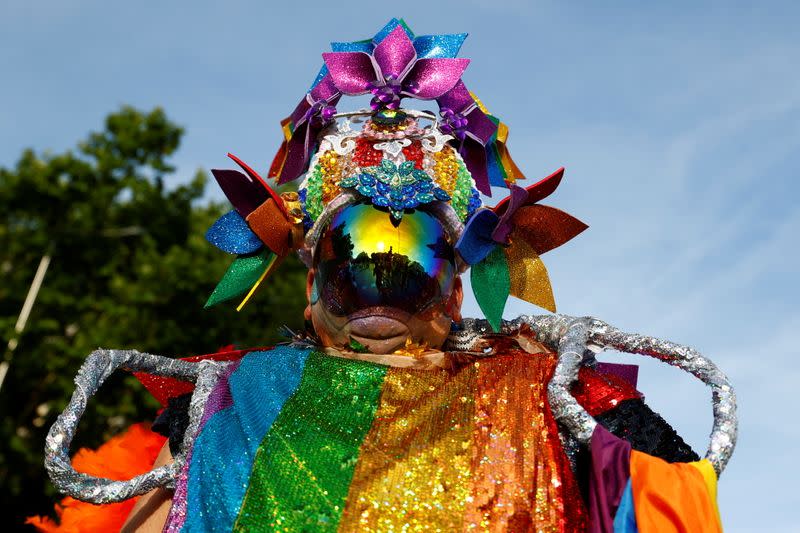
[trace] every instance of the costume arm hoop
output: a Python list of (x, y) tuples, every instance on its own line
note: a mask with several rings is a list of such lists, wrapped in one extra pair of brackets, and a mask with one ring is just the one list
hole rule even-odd
[(627, 353), (647, 355), (679, 368), (695, 376), (712, 389), (713, 423), (709, 447), (705, 456), (712, 464), (718, 476), (722, 473), (733, 452), (737, 437), (736, 397), (733, 388), (725, 374), (711, 361), (696, 350), (673, 342), (639, 334), (627, 333), (592, 317), (578, 318), (557, 315), (553, 316), (532, 316), (520, 317), (540, 336), (540, 340), (557, 348), (559, 355), (558, 363), (548, 387), (548, 394), (553, 414), (579, 441), (588, 444), (597, 422), (584, 410), (570, 393), (570, 389), (577, 379), (580, 366), (596, 351), (611, 349)]
[[(214, 361), (204, 361), (195, 363), (129, 350), (108, 350), (100, 349), (90, 354), (75, 378), (76, 388), (66, 408), (58, 417), (51, 428), (46, 439), (45, 452), (45, 466), (52, 481), (58, 490), (79, 500), (99, 504), (118, 502), (146, 493), (156, 488), (171, 486), (185, 461), (185, 453), (191, 446), (201, 418), (206, 399), (225, 365)], [(89, 398), (95, 394), (100, 386), (113, 372), (120, 368), (195, 382), (195, 389), (191, 399), (189, 411), (189, 426), (185, 434), (181, 452), (176, 455), (172, 463), (159, 467), (126, 481), (118, 481), (77, 472), (71, 465), (69, 449), (80, 419), (84, 412)]]

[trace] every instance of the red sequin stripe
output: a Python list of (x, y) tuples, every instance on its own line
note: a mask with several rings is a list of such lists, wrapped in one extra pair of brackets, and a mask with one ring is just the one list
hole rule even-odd
[(571, 393), (590, 415), (595, 416), (603, 413), (617, 406), (621, 401), (641, 398), (641, 394), (622, 377), (609, 373), (602, 373), (593, 368), (582, 367), (579, 372), (579, 379), (572, 389)]

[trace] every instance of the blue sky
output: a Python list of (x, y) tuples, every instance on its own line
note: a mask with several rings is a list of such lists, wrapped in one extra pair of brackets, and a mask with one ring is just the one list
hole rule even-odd
[[(800, 8), (789, 2), (752, 3), (724, 2), (616, 3), (499, 1), (423, 2), (224, 2), (31, 2), (4, 0), (0, 6), (0, 165), (12, 165), (24, 146), (59, 151), (70, 147), (122, 103), (147, 108), (160, 105), (188, 131), (175, 161), (184, 180), (198, 168), (231, 167), (225, 156), (229, 149), (263, 172), (280, 141), (278, 121), (289, 113), (313, 78), (329, 41), (368, 38), (392, 16), (403, 16), (418, 34), (470, 32), (461, 54), (473, 60), (463, 79), (511, 129), (510, 149), (529, 178), (542, 177), (562, 165), (568, 169), (560, 190), (547, 201), (586, 221), (591, 228), (569, 244), (545, 256), (561, 313), (596, 316), (627, 330), (652, 334), (695, 346), (718, 362), (738, 388), (741, 421), (739, 447), (720, 483), (720, 504), (727, 531), (795, 531), (798, 423), (795, 388), (798, 381), (796, 335), (800, 327), (796, 233), (800, 227), (798, 171), (800, 160), (800, 43), (796, 29)], [(704, 449), (712, 418), (708, 390), (687, 374), (643, 360), (640, 384), (648, 399), (698, 449)], [(538, 311), (518, 301), (509, 307), (507, 316)], [(476, 314), (474, 302), (467, 302), (467, 314)]]

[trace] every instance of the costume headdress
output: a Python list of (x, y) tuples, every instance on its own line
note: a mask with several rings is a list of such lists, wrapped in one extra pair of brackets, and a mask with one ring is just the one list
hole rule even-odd
[[(331, 44), (333, 52), (323, 53), (324, 65), (307, 93), (282, 125), (284, 138), (268, 174), (281, 186), (304, 176), (297, 192), (276, 192), (252, 168), (231, 155), (244, 172), (217, 169), (212, 172), (235, 209), (218, 220), (207, 233), (208, 240), (226, 252), (238, 255), (207, 302), (206, 307), (244, 295), (239, 310), (263, 281), (291, 251), (297, 251), (310, 268), (316, 243), (332, 216), (350, 204), (367, 202), (388, 213), (396, 224), (408, 210), (422, 209), (434, 212), (447, 231), (457, 251), (461, 268), (471, 267), (472, 287), (480, 307), (496, 331), (509, 294), (555, 312), (555, 305), (547, 272), (539, 256), (569, 240), (588, 226), (562, 211), (538, 203), (554, 191), (563, 177), (563, 168), (525, 189), (515, 183), (524, 178), (506, 148), (508, 128), (488, 111), (460, 79), (470, 60), (455, 58), (467, 34), (415, 36), (403, 20), (393, 19), (371, 39)], [(342, 96), (372, 94), (370, 109), (340, 114), (335, 107)], [(400, 108), (402, 98), (437, 102), (438, 113)], [(509, 188), (509, 194), (492, 208), (482, 206), (481, 195), (492, 196), (491, 186)], [(361, 130), (353, 130), (352, 124), (362, 124)]]

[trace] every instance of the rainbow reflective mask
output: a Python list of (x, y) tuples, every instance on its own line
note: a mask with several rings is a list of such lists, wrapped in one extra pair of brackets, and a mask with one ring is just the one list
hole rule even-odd
[(413, 315), (444, 301), (451, 293), (456, 272), (455, 254), (442, 226), (433, 214), (418, 210), (405, 214), (397, 226), (393, 225), (388, 213), (366, 204), (358, 204), (346, 208), (334, 216), (318, 244), (314, 262), (316, 271), (315, 278), (320, 302), (332, 313), (338, 316), (345, 316), (365, 308), (380, 306), (398, 308)]

